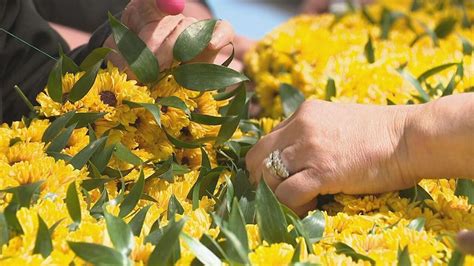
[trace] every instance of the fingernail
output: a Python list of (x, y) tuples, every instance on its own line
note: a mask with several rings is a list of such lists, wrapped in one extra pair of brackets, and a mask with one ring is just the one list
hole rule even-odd
[(185, 0), (156, 0), (156, 4), (159, 9), (163, 12), (170, 15), (176, 15), (182, 13), (184, 9), (185, 5)]

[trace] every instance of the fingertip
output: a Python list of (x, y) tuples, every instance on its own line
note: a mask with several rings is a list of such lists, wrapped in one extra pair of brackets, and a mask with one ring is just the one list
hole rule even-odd
[(156, 0), (156, 4), (158, 8), (159, 9), (163, 12), (170, 15), (176, 15), (182, 13), (185, 7), (185, 0)]

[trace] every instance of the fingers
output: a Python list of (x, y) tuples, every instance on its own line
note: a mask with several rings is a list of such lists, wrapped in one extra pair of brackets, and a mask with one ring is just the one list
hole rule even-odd
[(271, 133), (262, 138), (260, 141), (249, 150), (246, 156), (246, 164), (247, 168), (250, 173), (250, 182), (256, 184), (261, 177), (264, 164), (263, 165), (264, 160), (268, 157), (270, 153), (276, 150), (281, 150), (290, 144), (291, 138), (285, 136), (285, 132), (283, 129), (282, 131)]
[(297, 215), (301, 217), (305, 217), (309, 211), (316, 209), (317, 201), (314, 199), (309, 202), (301, 206), (297, 207), (294, 209), (293, 210)]
[(235, 34), (233, 28), (228, 21), (218, 21), (217, 23), (210, 42), (208, 46), (202, 53), (192, 60), (192, 62), (204, 62), (213, 63), (215, 60), (221, 49), (233, 42)]
[(185, 7), (185, 1), (183, 0), (156, 0), (156, 6), (163, 12), (172, 15), (174, 15), (182, 13)]
[(461, 231), (457, 236), (457, 240), (459, 248), (463, 253), (468, 254), (474, 254), (474, 231)]
[(158, 22), (164, 18), (169, 15), (176, 15), (182, 12), (184, 8), (184, 0), (131, 0), (122, 13), (122, 22), (133, 31), (136, 33), (138, 33), (147, 25), (154, 22)]
[(153, 50), (155, 55), (158, 59), (160, 64), (161, 69), (170, 67), (173, 61), (173, 56), (172, 58), (174, 44), (179, 36), (186, 28), (198, 20), (188, 17), (181, 19), (180, 24), (177, 24), (173, 31), (167, 36), (161, 45), (158, 49)]
[(281, 151), (281, 157), (282, 161), (286, 167), (291, 176), (292, 173), (297, 173), (303, 170), (308, 167), (307, 166), (308, 158), (301, 158), (302, 150), (301, 144), (297, 143), (297, 144), (292, 145), (285, 148)]
[(275, 191), (275, 195), (280, 201), (283, 204), (294, 210), (303, 206), (314, 199), (324, 188), (324, 179), (312, 176), (309, 170), (305, 170), (293, 175), (288, 178), (279, 184)]
[(223, 20), (219, 20), (221, 21), (218, 21), (213, 34), (210, 42), (209, 47), (212, 50), (216, 50), (216, 51), (220, 50), (227, 45), (232, 42), (233, 42), (235, 35), (233, 28), (229, 22)]

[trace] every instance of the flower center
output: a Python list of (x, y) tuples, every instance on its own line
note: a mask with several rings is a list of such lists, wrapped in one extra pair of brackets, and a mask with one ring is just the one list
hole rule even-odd
[(165, 105), (161, 106), (161, 111), (164, 113), (168, 112), (168, 106), (163, 106)]
[(101, 92), (100, 93), (100, 100), (104, 103), (110, 106), (111, 106), (115, 107), (117, 104), (117, 99), (114, 93), (110, 91), (103, 91)]
[(180, 131), (183, 135), (189, 137), (191, 136), (191, 132), (189, 131), (188, 127), (183, 127)]
[(183, 157), (181, 160), (181, 164), (185, 165), (189, 165), (190, 161), (188, 157)]

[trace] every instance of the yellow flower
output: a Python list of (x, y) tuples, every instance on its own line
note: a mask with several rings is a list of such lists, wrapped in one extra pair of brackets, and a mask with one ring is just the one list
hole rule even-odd
[(286, 243), (280, 243), (276, 244), (273, 244), (269, 246), (260, 246), (255, 249), (255, 251), (249, 254), (249, 259), (252, 265), (286, 265), (290, 263), (292, 257), (294, 252), (294, 248), (290, 245)]

